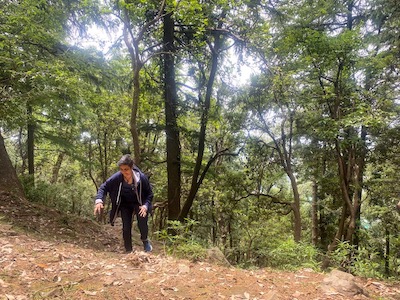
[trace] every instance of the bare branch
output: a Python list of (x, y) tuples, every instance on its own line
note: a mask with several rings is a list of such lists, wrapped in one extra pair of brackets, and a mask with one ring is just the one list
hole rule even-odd
[(226, 152), (230, 149), (227, 148), (218, 152), (212, 157), (211, 157), (203, 171), (200, 177), (198, 183), (197, 181), (198, 186), (201, 185), (202, 182), (208, 170), (214, 161), (218, 158), (222, 156), (238, 156), (242, 149), (238, 149), (240, 150), (236, 153), (228, 153)]

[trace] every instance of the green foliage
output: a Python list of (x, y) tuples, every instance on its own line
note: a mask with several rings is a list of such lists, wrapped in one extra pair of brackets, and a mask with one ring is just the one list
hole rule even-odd
[(94, 191), (87, 188), (87, 183), (83, 182), (78, 182), (72, 183), (72, 181), (68, 181), (64, 183), (51, 184), (45, 181), (36, 181), (35, 186), (32, 186), (29, 181), (29, 177), (24, 177), (22, 181), (27, 199), (30, 201), (54, 208), (67, 214), (73, 214), (91, 218), (93, 214), (93, 201), (90, 200), (93, 198)]
[(320, 254), (318, 250), (313, 246), (309, 244), (300, 242), (301, 243), (297, 243), (291, 238), (289, 239), (277, 242), (275, 245), (272, 245), (270, 250), (264, 254), (268, 256), (269, 265), (267, 266), (280, 269), (287, 269), (310, 268), (317, 270), (319, 269), (319, 264)]
[(346, 271), (359, 276), (376, 278), (383, 277), (382, 273), (379, 271), (381, 263), (375, 259), (380, 255), (377, 253), (372, 253), (366, 249), (362, 248), (357, 250), (355, 246), (351, 245), (347, 242), (339, 242), (336, 250), (332, 253), (330, 257), (333, 263), (333, 267), (346, 269)]
[(187, 219), (185, 223), (182, 223), (178, 221), (168, 221), (168, 227), (156, 233), (159, 239), (164, 242), (164, 248), (167, 253), (175, 256), (181, 258), (188, 259), (194, 261), (203, 260), (206, 256), (206, 250), (204, 246), (198, 241), (192, 233), (192, 227), (199, 225), (196, 221)]
[[(159, 237), (165, 244), (165, 252), (196, 261), (205, 257), (204, 245), (210, 243), (221, 248), (231, 263), (247, 267), (253, 266), (281, 268), (318, 267), (321, 254), (308, 243), (294, 243), (290, 237), (293, 230), (292, 207), (293, 197), (284, 169), (276, 167), (281, 161), (278, 150), (288, 155), (286, 167), (291, 166), (300, 186), (302, 228), (311, 228), (310, 207), (311, 181), (316, 183), (321, 236), (319, 248), (325, 250), (336, 232), (343, 205), (337, 163), (339, 152), (346, 162), (355, 162), (346, 169), (347, 180), (363, 175), (362, 222), (369, 226), (356, 231), (360, 240), (358, 250), (348, 242), (341, 242), (332, 256), (335, 265), (359, 275), (381, 277), (386, 271), (383, 266), (389, 262), (390, 275), (399, 276), (399, 216), (392, 208), (399, 199), (399, 142), (398, 61), (399, 11), (396, 1), (369, 1), (355, 4), (351, 13), (345, 1), (277, 1), (272, 5), (258, 1), (166, 1), (166, 11), (173, 12), (176, 45), (174, 55), (178, 88), (178, 123), (181, 141), (182, 199), (187, 198), (199, 143), (199, 128), (215, 39), (218, 33), (224, 42), (219, 51), (219, 67), (211, 95), (201, 174), (209, 159), (228, 149), (213, 161), (201, 184), (186, 223), (170, 222), (166, 225), (165, 215), (161, 215)], [(121, 25), (124, 8), (129, 16), (133, 36), (145, 29), (138, 49), (144, 64), (140, 74), (141, 88), (137, 122), (144, 169), (150, 174), (156, 202), (166, 202), (167, 186), (165, 121), (162, 90), (163, 77), (159, 52), (162, 46), (162, 18), (143, 27), (156, 16), (161, 2), (138, 0), (104, 3), (102, 8), (97, 7), (98, 1), (3, 1), (0, 19), (0, 126), (6, 137), (6, 144), (14, 165), (23, 179), (29, 200), (54, 207), (65, 212), (91, 216), (94, 187), (115, 171), (115, 162), (122, 153), (130, 152), (132, 145), (129, 127), (131, 104), (131, 63), (115, 30), (116, 43), (106, 57), (95, 49), (80, 49), (68, 42), (76, 39), (92, 21), (115, 28)], [(35, 124), (35, 186), (26, 173), (26, 126), (29, 122)], [(239, 75), (233, 74), (249, 61), (255, 61), (251, 68), (254, 75), (248, 89)], [(310, 240), (311, 230), (304, 229), (303, 241)], [(360, 134), (362, 128), (366, 129), (365, 146)], [(33, 108), (32, 116), (26, 113), (28, 107)], [(365, 167), (358, 175), (354, 170)], [(390, 248), (385, 260), (387, 242)]]

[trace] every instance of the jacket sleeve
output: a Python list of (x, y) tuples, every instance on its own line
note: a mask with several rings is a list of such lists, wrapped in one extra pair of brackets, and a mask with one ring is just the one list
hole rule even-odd
[(110, 193), (117, 179), (118, 172), (109, 177), (104, 183), (103, 182), (99, 188), (95, 200), (96, 198), (96, 203), (100, 202), (97, 200), (100, 200), (104, 202), (106, 197), (108, 193)]
[(142, 173), (141, 175), (142, 187), (142, 191), (141, 191), (143, 198), (143, 205), (147, 205), (146, 206), (148, 209), (148, 211), (151, 211), (152, 207), (152, 203), (153, 195), (152, 188), (150, 183), (149, 180), (146, 175)]
[(99, 188), (95, 200), (96, 198), (96, 204), (102, 201), (103, 202), (104, 202), (106, 197), (109, 192), (109, 188), (107, 186), (107, 181), (102, 184), (101, 185)]

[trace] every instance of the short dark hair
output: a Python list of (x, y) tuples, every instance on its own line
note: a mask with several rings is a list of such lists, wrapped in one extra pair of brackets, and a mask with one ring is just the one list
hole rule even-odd
[(117, 163), (118, 167), (120, 167), (122, 165), (127, 165), (132, 168), (134, 166), (134, 162), (131, 156), (132, 155), (126, 154), (124, 155), (123, 155)]

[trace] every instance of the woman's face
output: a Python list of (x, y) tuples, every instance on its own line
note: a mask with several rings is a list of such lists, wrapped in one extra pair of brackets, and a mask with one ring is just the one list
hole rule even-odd
[(131, 167), (128, 165), (120, 165), (119, 168), (121, 172), (125, 178), (130, 178), (132, 175)]

